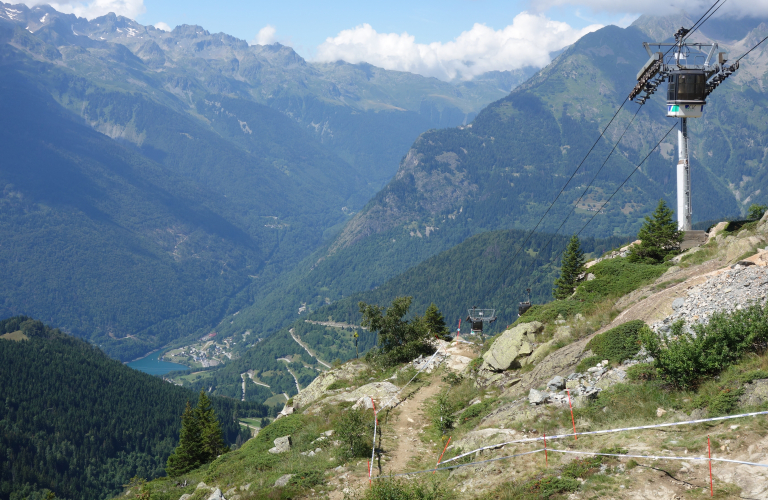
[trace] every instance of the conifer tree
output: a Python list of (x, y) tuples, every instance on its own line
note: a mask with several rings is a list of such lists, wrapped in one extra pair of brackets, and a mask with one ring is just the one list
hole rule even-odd
[(583, 253), (580, 248), (580, 239), (574, 234), (568, 244), (562, 258), (560, 277), (556, 279), (554, 283), (553, 296), (559, 300), (569, 298), (573, 293), (577, 283), (578, 277), (584, 270), (584, 265), (585, 261)]
[(180, 433), (179, 445), (174, 452), (169, 456), (166, 466), (166, 473), (172, 477), (178, 476), (195, 469), (204, 463), (201, 456), (202, 444), (200, 428), (199, 423), (196, 417), (196, 411), (192, 409), (189, 400), (181, 417), (182, 423), (182, 427)]
[(210, 401), (205, 392), (201, 390), (197, 406), (195, 409), (195, 415), (199, 425), (201, 434), (201, 450), (204, 463), (210, 462), (223, 453), (228, 450), (225, 446), (222, 436), (221, 426), (216, 416)]
[(662, 198), (652, 216), (646, 216), (645, 221), (637, 236), (641, 243), (632, 246), (628, 258), (630, 262), (642, 262), (651, 264), (663, 262), (667, 256), (679, 253), (681, 243), (685, 234), (677, 229), (677, 224), (674, 220), (673, 213)]
[(426, 327), (432, 336), (444, 337), (450, 333), (446, 325), (443, 314), (439, 310), (437, 306), (432, 302), (426, 310), (423, 319), (423, 320)]

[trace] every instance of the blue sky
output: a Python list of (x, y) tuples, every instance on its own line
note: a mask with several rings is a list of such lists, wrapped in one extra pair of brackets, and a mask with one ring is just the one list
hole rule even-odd
[[(394, 0), (378, 2), (344, 1), (323, 2), (311, 1), (290, 1), (286, 2), (264, 1), (222, 0), (214, 2), (203, 0), (188, 0), (181, 2), (162, 0), (144, 0), (145, 12), (136, 19), (143, 24), (165, 23), (172, 27), (181, 24), (198, 24), (213, 32), (221, 31), (249, 41), (253, 40), (261, 29), (268, 25), (275, 27), (277, 41), (289, 44), (303, 56), (311, 58), (320, 44), (344, 30), (368, 23), (379, 33), (407, 33), (414, 36), (417, 43), (449, 42), (463, 32), (471, 29), (474, 23), (481, 23), (498, 30), (510, 25), (518, 13), (535, 10), (529, 1), (469, 0), (444, 0), (412, 1)], [(590, 7), (567, 6), (549, 8), (544, 14), (554, 20), (563, 21), (577, 29), (593, 24), (627, 23), (627, 13), (594, 12)]]
[[(373, 2), (342, 0), (311, 1), (181, 0), (58, 0), (50, 4), (56, 9), (89, 18), (112, 12), (132, 18), (143, 24), (169, 29), (181, 24), (198, 24), (213, 33), (223, 32), (252, 43), (267, 44), (278, 42), (292, 47), (307, 60), (322, 62), (342, 60), (352, 63), (366, 62), (386, 69), (411, 72), (448, 81), (469, 80), (484, 72), (512, 70), (528, 67), (541, 68), (550, 62), (550, 54), (573, 43), (585, 34), (611, 23), (625, 27), (641, 14), (661, 15), (679, 13), (683, 8), (694, 17), (710, 6), (713, 0), (391, 0)], [(729, 0), (720, 14), (738, 15), (748, 12), (754, 15), (768, 15), (768, 0)], [(21, 0), (30, 5), (40, 3), (45, 0)]]

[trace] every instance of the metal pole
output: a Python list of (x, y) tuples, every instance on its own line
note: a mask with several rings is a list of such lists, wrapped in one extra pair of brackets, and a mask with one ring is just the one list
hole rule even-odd
[(690, 175), (690, 167), (688, 149), (687, 118), (681, 118), (680, 128), (678, 132), (678, 139), (679, 161), (677, 167), (677, 205), (678, 229), (682, 231), (690, 231), (692, 226), (691, 194)]

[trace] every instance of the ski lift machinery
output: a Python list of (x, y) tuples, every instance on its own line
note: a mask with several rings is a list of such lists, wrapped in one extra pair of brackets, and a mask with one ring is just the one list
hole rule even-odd
[(471, 322), (471, 333), (475, 335), (480, 335), (483, 339), (483, 332), (484, 324), (486, 323), (490, 324), (496, 320), (495, 309), (478, 309), (475, 305), (473, 308), (468, 310), (469, 314), (466, 320)]
[[(718, 52), (718, 43), (688, 43), (683, 41), (690, 30), (681, 27), (675, 34), (675, 43), (656, 42), (643, 44), (650, 58), (637, 75), (638, 82), (630, 94), (629, 99), (639, 104), (644, 104), (663, 82), (667, 82), (667, 117), (680, 118), (680, 128), (678, 132), (677, 203), (678, 229), (684, 231), (690, 231), (692, 227), (691, 188), (688, 142), (687, 118), (701, 118), (707, 98), (721, 83), (739, 68), (738, 60), (729, 66), (724, 52)], [(662, 47), (671, 47), (665, 53), (661, 52)], [(650, 47), (658, 47), (659, 51), (654, 53)], [(717, 60), (713, 59), (717, 52)]]

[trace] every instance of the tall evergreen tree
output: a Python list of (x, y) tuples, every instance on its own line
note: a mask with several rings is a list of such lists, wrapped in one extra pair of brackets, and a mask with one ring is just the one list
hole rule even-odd
[(204, 390), (201, 390), (197, 406), (195, 409), (195, 414), (201, 433), (201, 444), (204, 463), (210, 462), (223, 453), (228, 451), (222, 438), (222, 434), (221, 427), (210, 401)]
[(679, 253), (682, 240), (685, 234), (677, 228), (673, 212), (662, 199), (658, 204), (652, 216), (646, 216), (645, 221), (638, 234), (639, 244), (632, 246), (628, 258), (631, 262), (660, 263), (664, 261), (666, 257)]
[(444, 317), (435, 304), (431, 303), (429, 307), (427, 308), (423, 317), (423, 322), (432, 336), (444, 337), (450, 333), (446, 325)]
[(204, 463), (202, 455), (202, 438), (200, 426), (195, 412), (188, 401), (185, 410), (181, 417), (182, 423), (179, 444), (174, 453), (169, 456), (166, 466), (166, 473), (172, 477), (178, 476), (195, 469)]
[(571, 296), (575, 289), (579, 275), (583, 273), (585, 260), (584, 255), (580, 248), (580, 239), (574, 234), (568, 244), (562, 258), (560, 277), (556, 279), (554, 283), (553, 296), (557, 299), (565, 299)]

